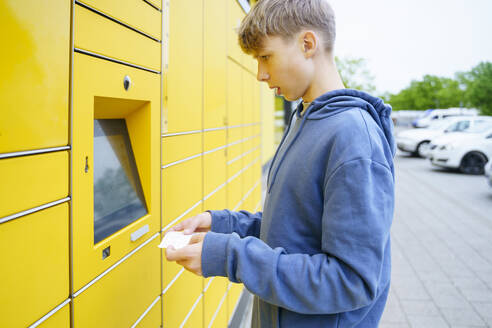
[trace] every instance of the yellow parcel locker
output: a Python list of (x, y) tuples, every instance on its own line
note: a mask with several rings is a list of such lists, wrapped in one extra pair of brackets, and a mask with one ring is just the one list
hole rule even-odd
[(173, 136), (167, 136), (162, 139), (162, 164), (166, 165), (201, 153), (202, 149), (202, 133), (194, 133), (192, 134), (181, 135)]
[(1, 60), (0, 99), (1, 116), (0, 123), (0, 154), (4, 153), (68, 145), (69, 119), (69, 104), (68, 100), (69, 88), (70, 23), (70, 1), (62, 0), (54, 0), (50, 2), (22, 0), (2, 0), (0, 4), (0, 19), (2, 23), (2, 31), (0, 39), (2, 45)]
[(198, 327), (202, 327), (203, 323), (203, 301), (201, 292), (203, 286), (202, 281), (203, 279), (185, 270), (175, 281), (171, 287), (166, 292), (163, 296), (163, 327), (188, 327), (193, 328)]
[(59, 205), (0, 224), (0, 262), (2, 266), (0, 273), (0, 327), (25, 327), (31, 325), (66, 300), (69, 295), (69, 206), (67, 202)]
[(231, 60), (227, 60), (227, 84), (228, 88), (227, 101), (227, 120), (228, 126), (234, 126), (241, 125), (243, 121), (243, 113), (242, 100), (243, 96), (242, 87), (242, 68), (237, 64)]
[(229, 320), (231, 319), (235, 312), (239, 299), (244, 287), (243, 284), (233, 283), (229, 283), (230, 285), (228, 295), (228, 314)]
[(73, 188), (73, 278), (74, 290), (77, 291), (143, 242), (160, 229), (160, 165), (160, 75), (81, 54), (75, 53), (74, 58), (73, 134)]
[(205, 18), (204, 63), (204, 129), (226, 126), (226, 121), (226, 56), (227, 35), (226, 32), (226, 1), (231, 2), (228, 0), (217, 0), (213, 1), (205, 1)]
[(139, 322), (136, 326), (138, 328), (151, 328), (162, 327), (162, 303), (160, 295), (150, 306), (151, 306), (147, 313), (143, 313), (141, 314), (145, 316)]
[(70, 304), (66, 304), (56, 312), (44, 321), (38, 326), (36, 327), (45, 328), (70, 328)]
[(69, 191), (69, 153), (65, 151), (47, 153), (43, 154), (10, 158), (0, 160), (0, 196), (1, 201), (0, 212), (0, 218), (41, 205), (68, 197)]
[(169, 63), (167, 74), (167, 94), (164, 95), (167, 109), (167, 118), (163, 118), (167, 123), (168, 133), (198, 130), (202, 129), (203, 63), (203, 5), (201, 0), (190, 0), (186, 1), (171, 1), (169, 10), (170, 12)]
[(228, 279), (224, 277), (212, 277), (205, 280), (204, 303), (204, 327), (215, 327), (220, 328), (227, 327), (227, 293), (226, 295)]
[(253, 76), (249, 71), (243, 70), (242, 73), (242, 77), (243, 81), (242, 85), (243, 89), (243, 124), (249, 124), (253, 122), (254, 114), (255, 110), (254, 93), (255, 90), (254, 85), (256, 83)]
[(216, 131), (206, 132), (204, 135), (204, 148), (205, 152), (212, 151), (209, 153), (204, 154), (204, 197), (226, 182), (226, 158), (225, 154), (226, 134), (225, 130)]
[[(160, 261), (159, 236), (157, 232), (145, 242), (143, 247), (134, 253), (130, 253), (128, 258), (115, 267), (86, 289), (74, 295), (74, 327), (101, 327), (110, 328), (131, 327), (160, 294)], [(156, 322), (156, 327), (160, 323)]]
[(181, 163), (167, 167), (162, 170), (162, 204), (163, 208), (162, 213), (162, 223), (164, 227), (171, 223), (175, 220), (179, 220), (180, 216), (186, 213), (196, 206), (200, 206), (202, 198), (202, 158), (200, 156)]
[(82, 0), (80, 3), (111, 17), (139, 31), (159, 40), (161, 39), (161, 24), (162, 16), (161, 12), (150, 6), (145, 1), (139, 0), (113, 1), (115, 0)]
[(245, 15), (243, 10), (237, 1), (231, 1), (227, 0), (227, 5), (228, 13), (227, 11), (228, 23), (227, 29), (228, 51), (228, 56), (238, 63), (242, 63), (242, 51), (239, 45), (238, 40), (238, 33), (241, 22)]
[(108, 19), (80, 5), (75, 5), (74, 30), (75, 44), (75, 48), (88, 51), (136, 65), (158, 71), (160, 71), (161, 55), (161, 43), (151, 39), (124, 26)]
[[(153, 6), (155, 6), (155, 8), (160, 9), (158, 10), (162, 9), (162, 1), (160, 0), (147, 0), (145, 1), (149, 3)], [(167, 2), (169, 2), (168, 0)]]
[(243, 196), (242, 193), (243, 174), (239, 174), (239, 175), (232, 177), (232, 179), (228, 181), (227, 188), (227, 208), (233, 210), (237, 210), (236, 207), (240, 202)]
[[(204, 327), (209, 327), (213, 319), (212, 327), (222, 328), (227, 326), (227, 294), (226, 296), (228, 278), (222, 277), (213, 277), (204, 280), (205, 287), (204, 296)], [(207, 199), (204, 200), (204, 210), (221, 210), (226, 208), (226, 187), (223, 187)]]

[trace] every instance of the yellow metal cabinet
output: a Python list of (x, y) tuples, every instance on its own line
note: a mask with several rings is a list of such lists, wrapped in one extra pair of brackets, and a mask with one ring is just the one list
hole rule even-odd
[(154, 6), (159, 9), (162, 9), (162, 1), (160, 0), (146, 0), (146, 1)]
[(169, 288), (165, 292), (163, 296), (163, 327), (179, 327), (184, 323), (184, 327), (202, 327), (203, 323), (203, 301), (202, 296), (203, 278), (185, 270), (180, 274)]
[(202, 149), (202, 135), (200, 132), (191, 134), (172, 136), (162, 138), (162, 164), (164, 165), (196, 155), (201, 153)]
[[(261, 124), (257, 124), (253, 126), (253, 135), (257, 135), (261, 134)], [(258, 140), (258, 143), (260, 143), (260, 140)]]
[(228, 87), (227, 104), (227, 117), (228, 125), (231, 126), (241, 125), (243, 122), (242, 97), (243, 99), (242, 84), (242, 68), (237, 64), (231, 60), (227, 60), (227, 83)]
[(229, 182), (227, 185), (227, 208), (233, 210), (240, 202), (243, 196), (242, 192), (243, 176), (244, 175), (240, 174)]
[(226, 295), (228, 279), (224, 277), (213, 277), (204, 280), (206, 291), (204, 291), (204, 327), (215, 327), (222, 328), (227, 326), (227, 293)]
[(70, 1), (62, 0), (54, 0), (47, 3), (39, 1), (17, 0), (2, 0), (0, 4), (0, 17), (3, 32), (0, 37), (3, 51), (1, 53), (0, 106), (1, 110), (0, 129), (0, 153), (12, 152), (67, 145), (69, 128), (69, 104), (68, 100), (69, 88), (70, 20)]
[(0, 299), (0, 327), (25, 327), (35, 322), (68, 298), (69, 288), (69, 205), (65, 203), (4, 223), (0, 225), (0, 262), (2, 266), (0, 273), (0, 288), (2, 295)]
[(0, 197), (2, 205), (0, 208), (0, 218), (9, 215), (67, 197), (69, 192), (69, 155), (67, 151), (58, 152), (4, 159), (0, 161)]
[(204, 129), (226, 126), (226, 97), (227, 93), (226, 82), (226, 59), (225, 55), (227, 42), (226, 41), (226, 1), (231, 2), (228, 0), (217, 0), (213, 1), (205, 1), (205, 18), (204, 27), (205, 31), (204, 52)]
[(162, 204), (163, 208), (162, 213), (162, 218), (163, 226), (165, 226), (174, 220), (201, 201), (202, 197), (202, 159), (201, 156), (166, 168), (162, 170)]
[(207, 132), (204, 135), (204, 147), (205, 152), (212, 151), (209, 153), (204, 154), (204, 195), (207, 195), (226, 182), (226, 163), (225, 148), (219, 148), (225, 146), (226, 142), (226, 131), (223, 130)]
[(254, 104), (255, 106), (254, 97), (254, 83), (255, 85), (254, 79), (252, 75), (249, 71), (243, 70), (242, 73), (242, 77), (243, 81), (242, 85), (243, 89), (243, 124), (249, 124), (253, 122), (254, 112), (255, 111)]
[(70, 326), (70, 304), (68, 304), (64, 306), (51, 316), (41, 323), (38, 327), (43, 328), (69, 328)]
[(74, 298), (74, 327), (129, 327), (135, 323), (141, 315), (156, 298), (160, 293), (160, 250), (157, 246), (159, 242), (158, 235), (135, 253), (130, 256), (88, 288)]
[(167, 112), (167, 133), (198, 130), (202, 129), (203, 63), (203, 8), (202, 0), (178, 1), (170, 1), (169, 66), (167, 73), (167, 85), (165, 97)]
[(224, 186), (224, 187), (218, 190), (212, 195), (211, 195), (206, 199), (204, 201), (204, 207), (203, 205), (204, 210), (221, 210), (226, 208), (226, 186)]
[[(73, 279), (74, 291), (78, 290), (139, 245), (155, 232), (159, 231), (160, 223), (160, 166), (160, 125), (159, 121), (160, 109), (159, 93), (160, 87), (160, 75), (76, 53), (74, 57), (73, 137), (72, 187), (73, 191)], [(133, 151), (147, 209), (147, 214), (94, 245), (94, 185), (93, 181), (94, 153), (94, 119), (110, 119), (113, 118), (124, 119), (127, 125)], [(133, 82), (127, 92), (123, 85), (125, 75)], [(130, 235), (147, 228), (148, 231), (136, 239)], [(103, 258), (103, 252), (110, 246), (110, 256)]]
[(237, 304), (239, 300), (239, 298), (243, 289), (243, 284), (232, 283), (228, 283), (230, 284), (228, 295), (228, 316), (230, 319), (233, 315), (236, 309)]
[(160, 71), (161, 55), (161, 45), (160, 43), (91, 11), (79, 5), (75, 5), (74, 29), (75, 41), (75, 48), (81, 49), (133, 64)]
[(148, 312), (137, 325), (136, 327), (139, 328), (154, 328), (161, 327), (161, 316), (162, 308), (161, 301), (161, 297), (152, 307)]
[[(262, 98), (261, 91), (261, 87), (260, 82), (256, 81), (256, 79), (255, 78), (254, 85), (254, 91), (253, 89), (254, 97), (254, 103), (253, 118), (253, 122), (258, 124), (261, 120), (261, 96)], [(266, 85), (268, 85), (265, 83), (261, 83)]]
[(115, 19), (130, 26), (159, 40), (161, 39), (161, 20), (162, 16), (161, 12), (141, 0), (128, 0), (124, 1), (104, 0), (83, 0), (82, 3)]
[(242, 63), (243, 54), (238, 42), (238, 33), (241, 22), (245, 15), (243, 10), (237, 1), (231, 1), (227, 0), (227, 11), (228, 23), (227, 28), (228, 52), (228, 56), (239, 63)]
[(249, 199), (250, 194), (248, 194), (253, 186), (254, 185), (253, 178), (253, 174), (254, 170), (253, 166), (249, 166), (243, 173), (243, 186), (242, 190), (243, 194), (243, 197), (248, 196), (247, 198)]
[(243, 132), (241, 128), (237, 127), (229, 127), (227, 130), (227, 140), (228, 144), (238, 141), (240, 141), (243, 137)]
[(243, 164), (242, 157), (244, 149), (244, 144), (242, 140), (243, 138), (243, 129), (239, 127), (240, 128), (234, 128), (228, 129), (228, 136), (227, 141), (228, 139), (227, 156), (227, 163), (226, 161), (227, 166), (228, 178), (229, 178), (241, 170)]

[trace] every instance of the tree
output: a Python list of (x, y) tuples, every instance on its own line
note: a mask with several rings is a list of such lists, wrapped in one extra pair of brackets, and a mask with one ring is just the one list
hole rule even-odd
[(429, 75), (425, 75), (421, 81), (413, 80), (408, 87), (402, 90), (397, 94), (391, 94), (385, 98), (396, 110), (403, 109), (407, 109), (424, 110), (432, 108), (440, 108), (459, 107), (464, 104), (465, 94), (460, 81), (454, 79)]
[(469, 72), (461, 75), (462, 79), (466, 85), (466, 101), (474, 107), (479, 108), (482, 114), (488, 115), (492, 115), (492, 62), (482, 62), (476, 66)]
[(374, 93), (376, 90), (374, 83), (374, 78), (366, 67), (366, 63), (365, 59), (361, 58), (356, 58), (350, 57), (342, 58), (335, 56), (335, 60), (337, 68), (339, 72), (345, 87), (359, 90), (364, 91), (370, 93)]

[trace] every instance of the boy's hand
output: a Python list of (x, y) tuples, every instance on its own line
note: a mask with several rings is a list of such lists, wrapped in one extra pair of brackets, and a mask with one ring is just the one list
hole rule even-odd
[(166, 247), (166, 257), (168, 261), (176, 261), (176, 263), (182, 266), (187, 270), (196, 274), (197, 275), (202, 276), (201, 259), (202, 250), (203, 244), (203, 240), (206, 234), (207, 233), (198, 233), (193, 235), (188, 245), (177, 250), (172, 246)]
[(204, 212), (185, 220), (170, 228), (169, 231), (179, 231), (184, 230), (184, 234), (191, 234), (195, 232), (205, 232), (210, 231), (212, 218), (210, 212)]

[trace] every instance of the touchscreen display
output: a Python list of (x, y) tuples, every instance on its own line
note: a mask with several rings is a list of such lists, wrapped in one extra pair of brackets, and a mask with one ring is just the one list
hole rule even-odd
[(99, 119), (94, 121), (94, 240), (95, 244), (135, 221), (148, 213), (127, 128), (125, 119)]

